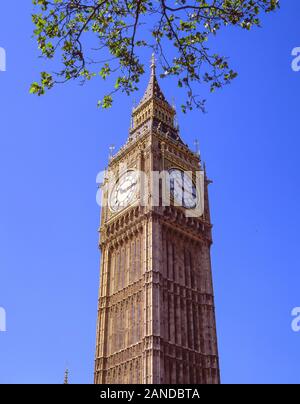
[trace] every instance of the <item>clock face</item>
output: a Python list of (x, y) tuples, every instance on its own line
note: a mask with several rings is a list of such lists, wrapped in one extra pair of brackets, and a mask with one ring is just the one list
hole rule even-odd
[(116, 212), (121, 210), (127, 207), (132, 203), (136, 196), (138, 185), (138, 174), (134, 171), (129, 171), (122, 175), (119, 179), (115, 185), (111, 193), (109, 202), (109, 206), (111, 211)]
[(197, 204), (197, 191), (196, 187), (191, 179), (184, 171), (177, 169), (172, 169), (169, 171), (170, 179), (170, 192), (172, 196), (178, 205), (182, 206), (187, 209), (192, 209), (196, 208)]

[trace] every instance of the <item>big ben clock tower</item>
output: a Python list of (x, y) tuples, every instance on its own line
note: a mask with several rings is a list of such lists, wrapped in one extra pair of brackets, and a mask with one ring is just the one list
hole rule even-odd
[[(208, 192), (209, 181), (201, 165), (199, 155), (191, 151), (182, 141), (175, 123), (175, 110), (166, 100), (158, 84), (153, 58), (149, 84), (139, 105), (133, 110), (132, 125), (127, 143), (110, 160), (103, 187), (100, 235), (101, 261), (101, 275), (98, 310), (95, 374), (95, 384), (126, 384), (218, 384), (220, 380), (210, 250), (212, 242)], [(196, 177), (204, 179), (197, 182)]]

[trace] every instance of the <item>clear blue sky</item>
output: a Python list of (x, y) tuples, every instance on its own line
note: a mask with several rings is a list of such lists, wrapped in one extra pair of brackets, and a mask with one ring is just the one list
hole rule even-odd
[[(96, 110), (96, 101), (104, 93), (101, 80), (91, 82), (86, 88), (73, 84), (56, 88), (42, 98), (29, 95), (28, 88), (43, 67), (43, 62), (37, 59), (36, 45), (31, 36), (31, 1), (0, 2), (0, 45), (7, 50), (7, 72), (0, 74), (0, 304), (7, 312), (7, 333), (0, 333), (0, 383), (62, 383), (65, 366), (70, 367), (72, 383), (90, 383), (93, 379), (93, 368), (99, 269), (98, 235), (99, 209), (96, 203), (96, 173), (106, 165), (109, 144), (123, 145), (127, 136), (133, 99), (120, 95), (112, 111)], [(222, 382), (227, 383), (300, 382), (300, 333), (292, 333), (290, 313), (293, 307), (300, 306), (299, 243), (300, 214), (299, 123), (300, 74), (291, 70), (291, 50), (300, 44), (299, 16), (300, 4), (293, 0), (286, 0), (278, 14), (264, 18), (264, 27), (251, 32), (231, 31), (220, 37), (218, 49), (231, 57), (231, 65), (239, 71), (239, 76), (233, 84), (209, 97), (206, 116), (196, 111), (185, 116), (179, 113), (181, 135), (191, 146), (195, 137), (200, 139), (202, 154), (207, 164), (208, 172), (214, 182), (210, 190), (214, 231), (213, 262)], [(182, 95), (172, 81), (163, 81), (162, 86), (170, 100), (174, 95), (179, 105)], [(147, 74), (139, 95), (144, 91), (148, 78)]]

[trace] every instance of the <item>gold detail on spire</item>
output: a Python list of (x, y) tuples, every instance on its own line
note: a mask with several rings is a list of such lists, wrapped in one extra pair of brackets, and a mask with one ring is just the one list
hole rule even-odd
[(156, 62), (155, 53), (152, 54), (151, 63), (151, 75), (154, 76), (156, 72)]
[(64, 384), (69, 384), (69, 371), (67, 368), (65, 371), (64, 380)]

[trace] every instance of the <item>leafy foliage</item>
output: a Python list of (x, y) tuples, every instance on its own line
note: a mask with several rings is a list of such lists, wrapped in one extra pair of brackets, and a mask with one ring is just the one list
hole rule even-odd
[[(136, 90), (141, 76), (145, 72), (140, 55), (143, 48), (152, 48), (158, 56), (163, 72), (162, 77), (174, 76), (179, 87), (185, 88), (187, 92), (186, 104), (182, 106), (183, 111), (196, 107), (204, 109), (204, 102), (194, 92), (195, 84), (207, 83), (212, 92), (226, 84), (236, 77), (237, 73), (230, 68), (226, 58), (210, 51), (208, 44), (209, 38), (215, 36), (225, 26), (236, 26), (247, 30), (260, 25), (260, 14), (275, 11), (279, 6), (279, 0), (111, 0), (32, 0), (38, 11), (32, 17), (35, 28), (34, 32), (42, 56), (49, 59), (61, 58), (61, 71), (50, 74), (42, 71), (40, 81), (32, 84), (30, 92), (41, 95), (58, 83), (63, 83), (73, 79), (79, 79), (84, 82), (98, 76), (105, 80), (113, 74), (116, 78), (114, 87), (97, 105), (107, 108), (112, 105), (114, 92), (121, 91), (129, 95)], [(96, 48), (87, 45), (96, 40)]]

